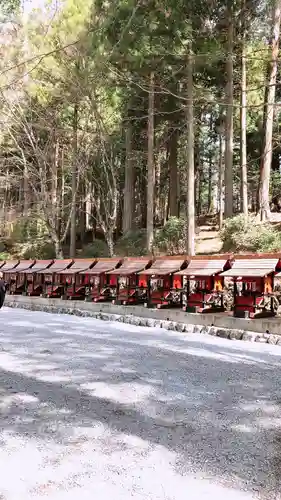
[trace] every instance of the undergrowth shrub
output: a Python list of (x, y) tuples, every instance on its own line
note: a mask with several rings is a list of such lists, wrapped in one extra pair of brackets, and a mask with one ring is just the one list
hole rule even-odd
[(12, 260), (12, 257), (10, 253), (6, 252), (0, 252), (0, 261), (3, 261)]
[(0, 237), (0, 251), (1, 255), (2, 253), (12, 255), (13, 251), (14, 242), (12, 241), (10, 237), (6, 236), (7, 237)]
[(119, 256), (141, 256), (146, 254), (146, 229), (140, 229), (138, 230), (130, 231), (119, 239), (116, 243), (115, 248), (115, 254)]
[(52, 259), (56, 258), (55, 248), (52, 242), (48, 241), (37, 240), (33, 242), (27, 242), (26, 244), (22, 244), (17, 246), (17, 253), (20, 258), (29, 259)]
[(11, 238), (14, 242), (21, 243), (25, 243), (30, 241), (34, 241), (38, 239), (46, 238), (48, 235), (48, 231), (46, 225), (38, 215), (31, 216), (19, 219), (14, 225), (11, 234)]
[(170, 217), (164, 226), (164, 227), (156, 231), (154, 242), (155, 253), (156, 252), (164, 253), (168, 255), (177, 255), (185, 253), (185, 230), (186, 223), (184, 219), (175, 217)]
[(242, 214), (225, 221), (224, 226), (220, 233), (223, 244), (223, 251), (230, 251), (241, 252), (245, 251), (258, 252), (269, 252), (280, 251), (281, 247), (281, 233), (273, 225), (268, 222), (260, 222), (257, 217), (250, 215), (246, 219)]
[(109, 257), (109, 253), (107, 245), (103, 240), (100, 240), (96, 239), (95, 241), (83, 247), (83, 248), (79, 254), (79, 257), (88, 258)]

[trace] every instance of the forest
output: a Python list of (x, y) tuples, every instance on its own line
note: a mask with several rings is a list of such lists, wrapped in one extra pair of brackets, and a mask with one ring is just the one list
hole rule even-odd
[[(26, 258), (56, 258), (82, 256), (143, 255), (148, 253), (189, 254), (201, 253), (196, 242), (202, 226), (217, 232), (225, 250), (275, 251), (281, 248), (281, 234), (278, 217), (281, 206), (280, 64), (279, 49), (281, 0), (60, 0), (47, 0), (36, 7), (36, 2), (1, 0), (0, 116), (1, 129), (0, 142), (0, 255), (19, 255)], [(207, 244), (206, 253), (213, 251)]]

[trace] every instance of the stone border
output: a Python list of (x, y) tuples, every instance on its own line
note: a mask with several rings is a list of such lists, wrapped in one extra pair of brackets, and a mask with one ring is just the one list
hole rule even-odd
[(24, 309), (32, 311), (38, 311), (56, 314), (63, 314), (72, 315), (80, 317), (88, 317), (106, 321), (112, 321), (129, 324), (136, 326), (147, 327), (154, 327), (166, 329), (172, 331), (191, 333), (197, 333), (214, 336), (231, 340), (241, 340), (251, 342), (267, 343), (273, 345), (281, 345), (281, 335), (277, 335), (265, 333), (259, 333), (236, 329), (221, 328), (213, 326), (207, 326), (188, 324), (181, 322), (171, 321), (141, 317), (136, 316), (132, 314), (128, 315), (124, 314), (115, 314), (100, 312), (92, 312), (78, 308), (50, 305), (52, 304), (40, 304), (35, 301), (28, 303), (24, 302), (10, 301), (7, 296), (6, 306), (10, 308)]

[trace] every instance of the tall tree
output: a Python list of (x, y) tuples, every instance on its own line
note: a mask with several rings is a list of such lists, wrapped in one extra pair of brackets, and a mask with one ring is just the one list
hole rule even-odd
[(150, 76), (149, 92), (148, 107), (148, 129), (147, 133), (148, 137), (147, 164), (147, 251), (151, 252), (153, 247), (154, 233), (154, 196), (155, 176), (154, 153), (154, 96), (155, 76), (153, 71), (151, 71)]
[(123, 213), (123, 234), (125, 234), (132, 230), (133, 225), (134, 209), (134, 164), (132, 152), (133, 133), (133, 129), (132, 122), (129, 116), (125, 126), (126, 127), (125, 134), (126, 135), (125, 140), (126, 151), (125, 170), (124, 196)]
[(241, 179), (241, 197), (242, 201), (241, 206), (243, 214), (247, 217), (248, 215), (248, 193), (247, 170), (247, 77), (246, 54), (246, 35), (245, 12), (246, 0), (242, 0), (242, 9), (241, 9), (244, 14), (241, 20), (241, 97), (240, 120), (240, 157)]
[(233, 0), (227, 0), (227, 23), (228, 27), (227, 32), (227, 37), (226, 74), (227, 78), (226, 89), (226, 119), (225, 124), (226, 128), (225, 133), (225, 217), (227, 218), (233, 216), (233, 32), (234, 28), (233, 13)]
[(77, 165), (78, 143), (78, 105), (79, 104), (75, 103), (73, 111), (73, 154), (71, 176), (72, 197), (71, 202), (71, 212), (70, 235), (70, 257), (75, 258), (76, 254), (76, 202), (77, 180)]
[(189, 256), (195, 255), (195, 192), (194, 188), (195, 182), (194, 159), (194, 125), (193, 102), (193, 71), (194, 59), (190, 46), (190, 49), (187, 60), (187, 104), (186, 109), (187, 131), (187, 182), (186, 217), (187, 221), (186, 234), (186, 251)]
[(169, 177), (170, 181), (169, 186), (169, 195), (170, 215), (173, 216), (178, 217), (179, 213), (178, 198), (178, 164), (177, 166), (178, 158), (178, 129), (175, 123), (171, 131), (171, 135), (170, 135), (168, 144), (169, 152)]
[(223, 199), (224, 201), (223, 194), (223, 179), (224, 175), (223, 154), (223, 144), (222, 131), (220, 131), (219, 134), (219, 169), (218, 188), (219, 208), (219, 229), (221, 230), (223, 226)]
[(263, 148), (260, 169), (260, 183), (259, 196), (260, 214), (261, 220), (269, 219), (270, 213), (269, 195), (270, 183), (270, 179), (273, 145), (273, 130), (277, 74), (278, 68), (279, 42), (280, 38), (281, 6), (281, 0), (275, 0), (273, 8), (272, 23), (272, 27), (271, 48), (269, 58), (270, 58), (269, 65), (267, 87), (265, 107), (264, 133)]

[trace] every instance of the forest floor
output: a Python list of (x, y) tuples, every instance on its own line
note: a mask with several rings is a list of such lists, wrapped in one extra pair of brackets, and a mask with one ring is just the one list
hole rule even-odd
[[(214, 223), (214, 218), (212, 218), (205, 220), (205, 223), (198, 225), (196, 237), (196, 253), (200, 255), (209, 254), (216, 254), (222, 252), (223, 243), (220, 237), (218, 227)], [(277, 229), (281, 231), (281, 213), (272, 212), (270, 215), (270, 221)]]
[(279, 223), (277, 224), (281, 224), (281, 213), (273, 212), (271, 212), (270, 217), (270, 222), (275, 223), (273, 224)]
[(212, 254), (221, 253), (223, 244), (219, 235), (219, 231), (206, 225), (207, 226), (200, 226), (200, 232), (196, 236), (196, 254)]

